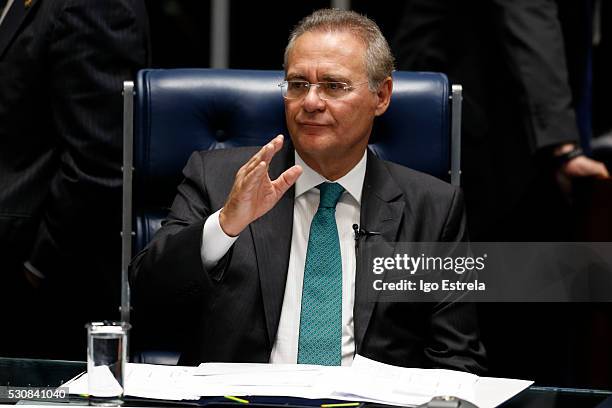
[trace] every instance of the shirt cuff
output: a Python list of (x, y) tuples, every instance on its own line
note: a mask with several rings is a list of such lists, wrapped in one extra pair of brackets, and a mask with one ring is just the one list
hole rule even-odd
[(220, 209), (208, 217), (203, 228), (202, 237), (201, 256), (204, 267), (209, 268), (214, 267), (222, 257), (226, 254), (233, 244), (238, 238), (238, 236), (234, 237), (228, 236), (221, 228), (219, 220)]
[(31, 264), (29, 260), (24, 263), (24, 267), (31, 273), (35, 276), (41, 279), (45, 279), (45, 275), (41, 273), (38, 269)]

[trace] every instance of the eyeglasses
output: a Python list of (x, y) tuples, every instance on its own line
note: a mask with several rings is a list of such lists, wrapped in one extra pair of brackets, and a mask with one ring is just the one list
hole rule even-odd
[(296, 80), (289, 81), (284, 81), (278, 85), (281, 89), (282, 96), (286, 99), (292, 100), (297, 99), (301, 99), (307, 95), (311, 87), (316, 87), (318, 91), (318, 96), (323, 100), (337, 100), (342, 98), (347, 95), (358, 86), (361, 85), (368, 83), (367, 82), (351, 85), (344, 82), (324, 82), (310, 83), (306, 81)]

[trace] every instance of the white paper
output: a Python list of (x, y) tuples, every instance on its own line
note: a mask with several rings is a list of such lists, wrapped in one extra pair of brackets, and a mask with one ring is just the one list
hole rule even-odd
[(254, 363), (202, 363), (196, 368), (195, 375), (207, 376), (216, 375), (243, 374), (278, 373), (285, 373), (290, 372), (292, 373), (306, 371), (319, 371), (322, 366), (302, 364), (276, 364)]
[[(197, 367), (161, 366), (128, 363), (126, 367), (125, 395), (148, 398), (173, 400), (198, 399), (202, 396), (221, 396), (226, 395), (249, 396), (283, 396), (322, 399), (326, 398), (350, 401), (365, 401), (396, 405), (418, 405), (426, 402), (435, 396), (452, 395), (469, 401), (482, 408), (495, 407), (531, 385), (530, 381), (480, 377), (473, 374), (449, 370), (405, 368), (380, 363), (357, 355), (352, 366), (332, 367), (286, 364), (281, 365), (257, 364), (207, 363)], [(71, 380), (67, 384), (70, 394), (87, 394), (87, 374)]]
[[(374, 372), (377, 379), (386, 378), (383, 384), (388, 384), (385, 389), (384, 385), (378, 388), (388, 393), (378, 392), (379, 401), (399, 405), (417, 405), (428, 401), (435, 396), (455, 396), (471, 402), (481, 408), (493, 408), (516, 395), (530, 386), (533, 381), (500, 378), (482, 377), (472, 374), (458, 371), (437, 369), (426, 369), (404, 368), (388, 365), (368, 359), (362, 356), (356, 356), (352, 367), (367, 371)], [(406, 399), (401, 399), (403, 394)]]
[(499, 405), (516, 395), (530, 386), (534, 382), (524, 380), (488, 377), (481, 377), (477, 383), (475, 388), (475, 392), (477, 399), (479, 408), (491, 408)]
[(90, 386), (88, 387), (90, 392), (94, 395), (100, 397), (115, 397), (123, 394), (123, 388), (114, 376), (110, 369), (107, 365), (101, 365), (93, 367), (93, 371), (88, 378), (89, 379), (93, 376), (95, 379), (94, 389)]
[[(130, 396), (156, 399), (177, 400), (196, 400), (201, 397), (190, 388), (186, 378), (191, 376), (195, 370), (195, 367), (172, 366), (165, 366), (157, 365), (128, 363), (126, 366), (126, 372), (124, 381), (125, 389), (124, 394)], [(89, 395), (88, 382), (88, 376), (85, 374), (76, 377), (62, 386), (69, 387), (69, 393), (76, 395)]]

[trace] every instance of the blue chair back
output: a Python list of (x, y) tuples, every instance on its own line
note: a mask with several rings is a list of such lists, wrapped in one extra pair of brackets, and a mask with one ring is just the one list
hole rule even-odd
[[(168, 211), (182, 177), (181, 171), (192, 151), (264, 144), (279, 133), (288, 134), (285, 122), (283, 102), (278, 84), (284, 79), (283, 71), (195, 69), (150, 69), (139, 71), (135, 87), (134, 114), (134, 212), (136, 219), (135, 253), (141, 250), (150, 240)], [(450, 181), (451, 159), (451, 117), (449, 84), (445, 75), (437, 73), (395, 72), (392, 99), (388, 112), (376, 119), (369, 148), (380, 157)]]

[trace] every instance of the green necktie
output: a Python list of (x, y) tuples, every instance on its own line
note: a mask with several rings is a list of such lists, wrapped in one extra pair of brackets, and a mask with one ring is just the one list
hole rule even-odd
[(337, 365), (341, 365), (342, 313), (342, 264), (339, 240), (335, 217), (336, 205), (344, 189), (339, 184), (325, 182), (316, 187), (320, 189), (320, 204), (311, 224), (305, 264), (301, 310), (299, 339), (298, 346), (298, 364)]

